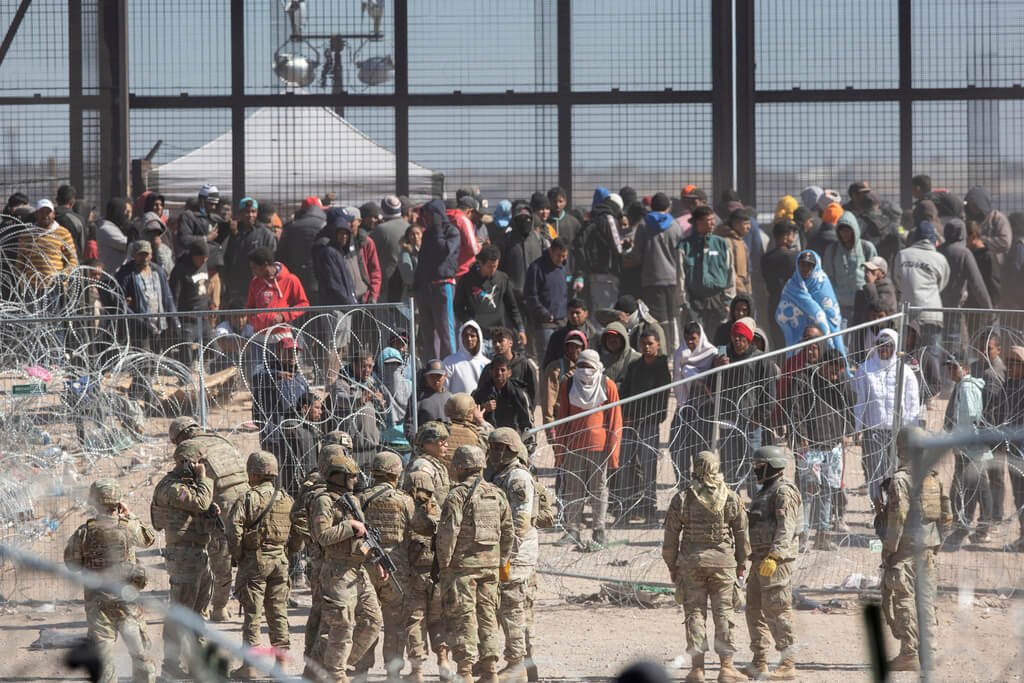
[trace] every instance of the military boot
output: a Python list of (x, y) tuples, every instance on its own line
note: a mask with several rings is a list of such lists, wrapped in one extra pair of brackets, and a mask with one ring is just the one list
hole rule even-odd
[(691, 670), (684, 680), (687, 683), (702, 683), (705, 681), (704, 660), (704, 654), (692, 655)]
[(768, 680), (792, 680), (796, 679), (795, 661), (792, 656), (786, 656), (783, 660), (777, 667), (768, 674)]
[(890, 671), (917, 671), (919, 668), (919, 658), (917, 653), (913, 652), (906, 652), (902, 651), (899, 655), (888, 662), (887, 666)]
[(732, 655), (725, 655), (720, 657), (720, 671), (717, 679), (719, 683), (729, 683), (744, 680), (747, 678), (741, 672), (734, 667)]
[(522, 661), (517, 661), (513, 662), (508, 662), (506, 666), (498, 673), (498, 680), (503, 682), (514, 683), (528, 683), (526, 667)]
[(422, 672), (423, 664), (423, 660), (412, 659), (410, 662), (411, 670), (404, 678), (411, 683), (423, 683), (424, 679)]
[(747, 665), (741, 669), (742, 673), (752, 679), (758, 679), (767, 674), (768, 670), (767, 660), (764, 654), (755, 654), (753, 660)]
[(478, 683), (499, 683), (499, 679), (497, 673), (497, 659), (492, 657), (481, 660), (481, 674), (479, 678), (477, 678)]
[(230, 672), (230, 678), (236, 680), (252, 680), (262, 678), (262, 676), (258, 671), (247, 664), (243, 663), (241, 666)]
[(160, 673), (159, 680), (165, 682), (179, 681), (189, 679), (190, 677), (189, 673), (182, 668), (179, 664), (174, 664), (165, 662)]
[(453, 669), (451, 661), (449, 658), (449, 649), (446, 647), (440, 647), (436, 653), (440, 680), (445, 681), (451, 680), (453, 676)]
[(212, 610), (209, 620), (213, 622), (226, 622), (228, 619), (228, 614), (225, 606), (221, 606), (216, 608)]
[(456, 680), (460, 683), (472, 683), (474, 679), (473, 676), (473, 663), (468, 661), (461, 661), (457, 663), (456, 676)]

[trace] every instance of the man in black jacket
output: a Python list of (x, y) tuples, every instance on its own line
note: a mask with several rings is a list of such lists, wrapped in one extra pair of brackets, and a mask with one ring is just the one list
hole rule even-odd
[(465, 275), (459, 279), (455, 292), (454, 308), (456, 317), (460, 324), (469, 320), (475, 320), (481, 327), (486, 337), (493, 328), (505, 327), (510, 323), (518, 332), (518, 342), (525, 347), (526, 341), (525, 326), (507, 274), (499, 271), (500, 252), (496, 246), (488, 244), (481, 248), (476, 257), (476, 262)]
[(778, 219), (773, 225), (774, 248), (762, 255), (761, 269), (769, 296), (769, 310), (761, 313), (762, 320), (769, 319), (773, 322), (769, 325), (773, 348), (786, 347), (785, 338), (780, 327), (775, 322), (775, 313), (779, 303), (783, 289), (796, 270), (798, 251), (795, 247), (798, 227), (795, 222), (785, 219)]
[(897, 311), (898, 304), (894, 285), (887, 275), (888, 264), (881, 256), (871, 258), (862, 265), (865, 272), (865, 286), (855, 294), (854, 309), (854, 314), (851, 325), (862, 323), (872, 319), (872, 311), (884, 311), (889, 316)]
[[(531, 410), (536, 401), (538, 381), (538, 372), (536, 364), (522, 354), (512, 351), (515, 339), (512, 331), (507, 328), (500, 327), (491, 329), (491, 338), (493, 353), (491, 358), (504, 357), (508, 362), (512, 380), (522, 387), (528, 399)], [(483, 368), (478, 385), (478, 389), (488, 391), (491, 384), (490, 364)]]
[(76, 189), (70, 185), (62, 185), (57, 189), (55, 216), (56, 222), (67, 229), (73, 238), (79, 261), (83, 259), (87, 238), (85, 221), (73, 210), (77, 194)]
[(438, 357), (445, 358), (457, 350), (455, 333), (454, 304), (455, 276), (461, 239), (458, 229), (448, 221), (444, 202), (439, 199), (433, 199), (420, 208), (420, 219), (425, 227), (414, 276), (420, 343), (419, 347), (424, 357)]
[[(500, 269), (509, 276), (510, 284), (521, 312), (525, 313), (531, 328), (540, 323), (529, 318), (529, 313), (525, 305), (525, 297), (524, 293), (527, 271), (530, 265), (539, 258), (549, 243), (546, 236), (535, 229), (533, 212), (529, 203), (518, 199), (512, 206), (510, 225), (500, 263)], [(535, 339), (531, 334), (528, 338), (528, 347), (543, 346), (543, 342)]]
[[(211, 298), (208, 291), (209, 276), (207, 271), (208, 245), (204, 242), (196, 242), (191, 245), (186, 253), (179, 257), (169, 277), (171, 295), (179, 312), (205, 312), (211, 310)], [(203, 332), (203, 343), (209, 343), (213, 338), (213, 332), (207, 316), (180, 316), (183, 339), (187, 342), (199, 342), (199, 327)], [(191, 363), (195, 356), (191, 343), (187, 343), (182, 346), (182, 363)]]
[(291, 222), (284, 226), (281, 239), (277, 246), (276, 259), (285, 265), (287, 269), (299, 279), (311, 305), (319, 305), (319, 287), (310, 257), (313, 244), (326, 224), (326, 215), (318, 197), (307, 197)]
[(530, 402), (522, 386), (512, 379), (508, 359), (503, 356), (497, 356), (488, 367), (490, 378), (489, 387), (478, 386), (473, 395), (474, 400), (484, 413), (484, 419), (495, 427), (508, 427), (514, 429), (521, 436), (533, 426)]
[[(435, 359), (428, 362), (416, 384), (416, 410), (414, 411), (411, 397), (407, 407), (403, 424), (403, 430), (407, 440), (412, 444), (417, 429), (428, 422), (435, 421), (442, 422), (446, 420), (445, 407), (452, 396), (445, 388), (446, 376), (442, 360)], [(414, 413), (416, 417), (416, 425), (412, 424)]]
[(221, 270), (221, 278), (223, 290), (221, 298), (221, 309), (226, 310), (241, 309), (245, 307), (252, 275), (249, 264), (249, 256), (258, 248), (265, 247), (275, 251), (277, 247), (277, 239), (267, 225), (257, 222), (258, 204), (254, 199), (247, 197), (241, 200), (236, 220), (223, 245), (223, 254), (224, 266)]
[(191, 244), (202, 241), (207, 242), (215, 241), (218, 237), (213, 219), (220, 197), (218, 187), (205, 183), (199, 190), (198, 197), (197, 209), (187, 209), (179, 216), (176, 240), (179, 254), (185, 252)]

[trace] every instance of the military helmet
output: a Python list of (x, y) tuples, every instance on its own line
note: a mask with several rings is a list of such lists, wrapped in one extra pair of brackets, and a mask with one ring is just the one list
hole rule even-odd
[(467, 420), (472, 418), (476, 408), (476, 404), (471, 395), (463, 392), (455, 393), (446, 403), (444, 408), (445, 416), (452, 420), (457, 419)]
[(339, 445), (349, 451), (351, 451), (353, 447), (353, 442), (351, 437), (346, 431), (336, 430), (326, 434), (323, 440), (323, 446), (326, 447), (332, 445)]
[(394, 476), (400, 475), (403, 467), (402, 459), (396, 454), (390, 451), (382, 451), (375, 455), (373, 459), (371, 468), (373, 473), (381, 473)]
[(321, 472), (328, 462), (330, 458), (336, 455), (347, 455), (345, 448), (337, 443), (324, 445), (319, 452), (317, 463), (317, 469)]
[(785, 449), (777, 446), (762, 446), (755, 451), (754, 456), (754, 462), (765, 462), (770, 466), (777, 469), (784, 469), (788, 462), (788, 458)]
[(508, 464), (520, 456), (520, 451), (525, 450), (522, 442), (518, 434), (513, 428), (501, 427), (492, 431), (488, 438), (489, 444), (506, 446), (498, 462), (501, 464)]
[(114, 479), (99, 479), (92, 483), (89, 490), (89, 499), (90, 503), (97, 507), (104, 508), (112, 508), (122, 501), (122, 492), (120, 487)]
[(277, 476), (279, 467), (276, 457), (271, 453), (267, 451), (255, 451), (248, 456), (246, 467), (247, 473), (252, 474), (272, 477)]
[(455, 469), (460, 470), (472, 470), (476, 469), (481, 470), (485, 468), (486, 464), (486, 459), (483, 450), (477, 446), (467, 445), (463, 445), (458, 447), (455, 451), (452, 463)]
[(338, 473), (343, 473), (349, 475), (358, 475), (360, 471), (354, 460), (348, 456), (343, 454), (333, 454), (322, 463), (321, 473), (325, 480), (329, 480), (332, 475)]
[(435, 490), (433, 478), (425, 472), (417, 471), (409, 474), (407, 480), (407, 487), (408, 491), (423, 490), (429, 491), (432, 495)]
[(196, 419), (190, 416), (185, 416), (174, 419), (170, 424), (168, 431), (169, 440), (175, 442), (181, 434), (191, 429), (199, 428), (200, 426)]
[(444, 424), (438, 421), (430, 421), (420, 427), (415, 436), (415, 441), (416, 445), (421, 445), (449, 439), (449, 433)]

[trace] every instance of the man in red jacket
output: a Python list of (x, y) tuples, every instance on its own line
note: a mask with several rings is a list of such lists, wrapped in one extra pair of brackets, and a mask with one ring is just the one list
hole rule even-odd
[(246, 306), (250, 309), (271, 309), (264, 312), (251, 314), (248, 319), (256, 332), (279, 323), (289, 323), (300, 316), (303, 312), (290, 310), (294, 307), (306, 307), (310, 305), (303, 287), (297, 276), (291, 273), (282, 263), (276, 262), (272, 251), (265, 247), (254, 250), (248, 257), (254, 276), (250, 283)]
[(479, 204), (472, 196), (463, 196), (455, 209), (445, 211), (450, 223), (458, 229), (460, 236), (460, 243), (457, 269), (455, 275), (456, 280), (467, 273), (474, 262), (475, 258), (481, 247), (476, 237), (476, 233), (472, 218), (474, 212), (479, 212)]

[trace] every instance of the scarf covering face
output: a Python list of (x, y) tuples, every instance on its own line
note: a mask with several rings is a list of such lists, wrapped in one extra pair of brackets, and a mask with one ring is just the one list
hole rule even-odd
[[(700, 326), (700, 337), (696, 348), (691, 351), (684, 341), (675, 352), (673, 364), (673, 381), (689, 378), (710, 369), (713, 360), (717, 353), (717, 348), (707, 338), (702, 326)], [(685, 383), (676, 387), (675, 392), (677, 403), (680, 407), (687, 403), (692, 383)]]
[[(883, 329), (876, 335), (875, 342), (875, 348), (870, 351), (865, 361), (866, 367), (866, 371), (870, 373), (882, 372), (890, 368), (897, 361), (898, 339), (898, 333), (890, 329)], [(878, 353), (877, 348), (884, 343), (892, 343), (894, 351), (888, 360), (882, 359)]]
[(712, 513), (720, 513), (724, 508), (728, 495), (728, 489), (720, 472), (720, 465), (718, 456), (709, 451), (702, 451), (695, 457), (692, 467), (692, 492), (699, 503)]
[(569, 396), (570, 404), (585, 411), (598, 407), (607, 400), (604, 384), (604, 369), (597, 351), (589, 349), (581, 353), (577, 363)]
[[(841, 317), (839, 304), (828, 276), (821, 267), (820, 259), (815, 251), (806, 250), (800, 253), (800, 258), (807, 254), (813, 256), (815, 265), (813, 271), (806, 280), (800, 275), (799, 264), (785, 286), (775, 313), (776, 321), (784, 333), (786, 345), (790, 346), (800, 342), (804, 331), (809, 324), (816, 324), (819, 328), (828, 333), (838, 332), (841, 328)], [(828, 344), (846, 356), (846, 350), (841, 335), (828, 339)]]

